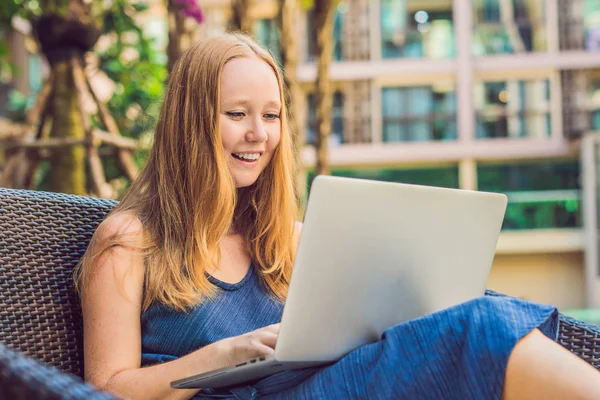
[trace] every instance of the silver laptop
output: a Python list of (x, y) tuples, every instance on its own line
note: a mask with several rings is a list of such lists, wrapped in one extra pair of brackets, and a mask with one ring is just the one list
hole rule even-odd
[(172, 382), (173, 388), (218, 388), (241, 384), (285, 370), (330, 364), (360, 346), (379, 340), (386, 329), (399, 323), (450, 307), (484, 294), (507, 202), (506, 196), (500, 194), (324, 176), (319, 176), (313, 181), (305, 216), (304, 224), (274, 354)]

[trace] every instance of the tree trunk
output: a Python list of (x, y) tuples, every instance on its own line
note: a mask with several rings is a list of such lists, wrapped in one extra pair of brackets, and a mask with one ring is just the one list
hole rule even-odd
[(305, 127), (302, 119), (303, 111), (300, 107), (303, 102), (304, 93), (297, 81), (298, 53), (295, 25), (298, 8), (297, 0), (279, 0), (278, 21), (278, 25), (280, 37), (280, 46), (281, 64), (284, 72), (283, 74), (284, 84), (287, 88), (285, 101), (287, 106), (287, 112), (288, 122), (294, 155), (295, 159), (300, 161), (297, 169), (295, 178), (298, 183), (298, 195), (300, 199), (304, 199), (306, 195), (306, 180), (303, 167), (301, 163), (301, 151), (305, 141)]
[[(71, 63), (67, 60), (56, 62), (52, 67), (52, 71), (55, 81), (53, 101), (51, 111), (53, 119), (52, 126), (52, 136), (56, 138), (70, 138), (85, 139), (82, 112), (79, 108)], [(52, 149), (50, 157), (51, 168), (48, 177), (51, 190), (58, 192), (86, 195), (86, 161), (85, 148), (81, 146), (69, 146)]]
[(168, 62), (167, 66), (169, 74), (171, 72), (172, 68), (184, 49), (182, 49), (182, 37), (185, 31), (184, 27), (185, 17), (179, 10), (180, 6), (176, 5), (175, 0), (167, 0), (168, 22), (168, 41), (167, 50)]
[[(88, 118), (81, 107), (75, 82), (73, 66), (71, 62), (72, 56), (80, 57), (93, 48), (102, 31), (102, 4), (98, 2), (90, 2), (82, 0), (41, 1), (42, 15), (33, 25), (35, 35), (40, 45), (42, 53), (46, 56), (51, 67), (53, 79), (53, 98), (48, 110), (52, 119), (51, 138), (67, 138), (83, 141), (87, 136), (83, 118)], [(84, 146), (76, 145), (50, 149), (50, 167), (48, 174), (49, 187), (52, 191), (83, 195), (88, 193), (86, 179), (86, 150)]]
[(301, 114), (299, 107), (303, 93), (297, 81), (298, 54), (296, 37), (294, 28), (297, 9), (297, 0), (280, 0), (280, 5), (278, 17), (281, 42), (281, 61), (284, 73), (284, 82), (287, 89), (286, 93), (287, 95), (286, 101), (288, 108), (288, 122), (290, 129), (295, 150), (298, 150), (304, 142), (304, 133), (299, 119)]
[(232, 16), (230, 22), (230, 30), (235, 31), (240, 31), (247, 34), (252, 35), (254, 30), (253, 25), (254, 22), (250, 14), (251, 0), (232, 0)]
[(317, 56), (317, 70), (315, 98), (316, 105), (317, 127), (315, 144), (316, 150), (316, 175), (329, 174), (328, 157), (328, 139), (331, 133), (331, 124), (332, 120), (331, 116), (333, 97), (329, 71), (333, 55), (334, 41), (333, 35), (334, 17), (339, 0), (323, 0), (314, 2), (314, 15), (317, 34), (316, 46)]

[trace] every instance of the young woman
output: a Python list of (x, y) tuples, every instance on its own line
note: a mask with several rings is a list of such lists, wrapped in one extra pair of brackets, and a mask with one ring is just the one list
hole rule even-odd
[(380, 341), (357, 349), (330, 367), (279, 373), (255, 383), (225, 390), (179, 390), (170, 388), (170, 381), (273, 353), (300, 229), (294, 183), (294, 154), (287, 126), (281, 76), (270, 54), (244, 35), (225, 35), (199, 42), (181, 56), (172, 73), (156, 129), (155, 142), (147, 165), (117, 207), (99, 227), (76, 275), (83, 308), (86, 379), (97, 387), (131, 399), (244, 398), (352, 398), (461, 399), (600, 398), (600, 373), (556, 343), (556, 309), (512, 299), (484, 297), (389, 329)]

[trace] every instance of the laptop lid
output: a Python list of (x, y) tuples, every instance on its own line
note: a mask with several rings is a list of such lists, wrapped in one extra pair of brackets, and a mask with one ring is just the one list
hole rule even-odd
[(452, 306), (484, 294), (507, 203), (506, 196), (499, 194), (326, 176), (318, 176), (313, 182), (305, 215), (305, 219), (275, 352), (278, 361), (333, 361), (362, 345), (378, 340), (385, 329), (401, 322)]

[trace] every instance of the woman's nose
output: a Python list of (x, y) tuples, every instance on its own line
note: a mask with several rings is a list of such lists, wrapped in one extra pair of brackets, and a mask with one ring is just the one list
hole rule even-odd
[(259, 119), (254, 121), (251, 128), (247, 134), (247, 140), (251, 141), (260, 142), (266, 142), (268, 138), (268, 135), (265, 129), (263, 122)]

